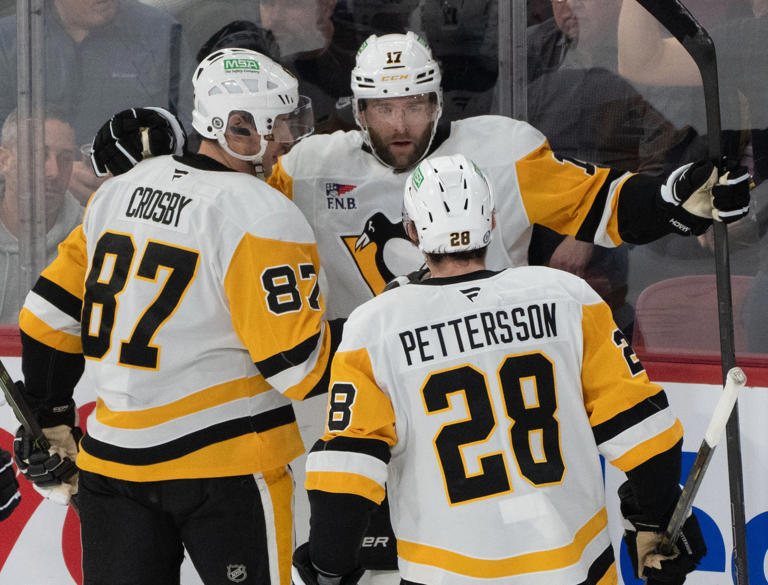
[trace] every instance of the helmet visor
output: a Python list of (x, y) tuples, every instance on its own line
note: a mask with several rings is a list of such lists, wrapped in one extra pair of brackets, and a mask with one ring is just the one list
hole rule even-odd
[(389, 126), (401, 124), (418, 127), (425, 127), (434, 121), (437, 109), (436, 102), (436, 95), (432, 92), (409, 96), (386, 98), (368, 98), (361, 101), (362, 108), (366, 113), (366, 121), (369, 126)]
[(275, 121), (272, 134), (265, 136), (266, 139), (283, 144), (292, 144), (307, 136), (311, 135), (314, 131), (314, 116), (310, 97), (300, 95), (297, 107), (292, 111), (288, 113), (278, 115)]

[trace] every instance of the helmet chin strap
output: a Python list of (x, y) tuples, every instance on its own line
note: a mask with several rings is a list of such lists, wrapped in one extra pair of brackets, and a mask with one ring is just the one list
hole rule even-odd
[(267, 141), (262, 138), (260, 140), (260, 150), (257, 154), (251, 155), (244, 155), (234, 152), (229, 146), (223, 133), (217, 135), (217, 141), (227, 154), (239, 160), (254, 163), (255, 166), (261, 167), (262, 163), (262, 159), (267, 147)]

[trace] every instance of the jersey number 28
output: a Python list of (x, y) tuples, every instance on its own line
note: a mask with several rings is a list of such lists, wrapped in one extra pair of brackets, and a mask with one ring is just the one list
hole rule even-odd
[[(488, 441), (497, 426), (497, 420), (489, 390), (486, 374), (470, 365), (462, 366), (430, 374), (421, 389), (427, 414), (432, 415), (450, 410), (449, 395), (460, 393), (464, 395), (468, 417), (463, 420), (443, 425), (434, 438), (434, 445), (444, 477), (448, 499), (453, 505), (513, 491), (508, 467), (502, 451), (479, 457), (480, 473), (467, 474), (462, 448)], [(556, 417), (557, 405), (553, 364), (543, 353), (531, 353), (505, 357), (497, 370), (506, 417), (511, 423), (508, 427), (510, 443), (520, 474), (531, 484), (537, 486), (557, 484), (562, 481), (565, 471), (559, 440), (559, 423)], [(534, 390), (532, 398), (524, 392), (524, 383)]]

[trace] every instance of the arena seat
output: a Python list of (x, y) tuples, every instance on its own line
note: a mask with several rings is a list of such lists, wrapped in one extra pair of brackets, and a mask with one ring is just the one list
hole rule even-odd
[[(720, 339), (717, 309), (716, 280), (715, 275), (689, 275), (667, 279), (653, 284), (641, 292), (637, 299), (635, 321), (632, 343), (635, 351), (656, 354), (673, 354), (720, 355)], [(731, 276), (731, 282), (736, 352), (746, 352), (747, 340), (741, 316), (741, 310), (746, 296), (752, 284), (753, 276)]]

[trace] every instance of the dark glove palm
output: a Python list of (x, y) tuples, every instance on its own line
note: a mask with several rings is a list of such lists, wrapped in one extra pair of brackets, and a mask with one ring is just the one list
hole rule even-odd
[(294, 551), (292, 563), (292, 585), (320, 585), (320, 580), (326, 582), (323, 578), (324, 577), (330, 581), (334, 581), (338, 580), (338, 585), (356, 585), (364, 573), (364, 569), (360, 568), (340, 578), (326, 575), (320, 576), (320, 574), (311, 561), (309, 553), (309, 543), (304, 543)]
[(702, 234), (708, 229), (714, 218), (728, 224), (744, 217), (749, 211), (749, 175), (745, 167), (729, 166), (722, 175), (718, 175), (712, 162), (700, 161), (692, 164), (685, 165), (672, 172), (661, 189), (661, 199), (668, 215), (670, 224), (675, 230), (683, 235)]
[[(33, 437), (22, 427), (18, 428), (14, 441), (14, 459), (18, 468), (25, 478), (41, 487), (49, 487), (57, 485), (70, 479), (77, 471), (75, 463), (70, 459), (52, 451), (42, 449), (36, 445)], [(82, 437), (82, 430), (78, 427), (73, 427), (71, 432), (76, 445)]]
[[(661, 523), (645, 518), (627, 481), (619, 487), (620, 506), (623, 517), (634, 528), (625, 530), (625, 539), (636, 576), (647, 578), (647, 585), (682, 585), (688, 573), (694, 571), (706, 553), (706, 546), (696, 516), (692, 513), (686, 521), (675, 545), (675, 553), (671, 556), (662, 556), (655, 550), (648, 554), (644, 552), (649, 542), (659, 545), (665, 528)], [(659, 561), (658, 567), (648, 566), (648, 559), (652, 556)]]

